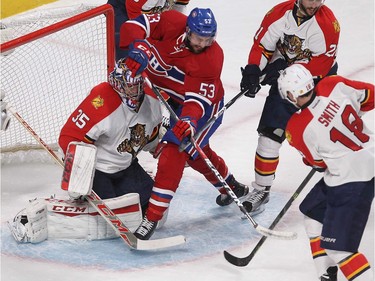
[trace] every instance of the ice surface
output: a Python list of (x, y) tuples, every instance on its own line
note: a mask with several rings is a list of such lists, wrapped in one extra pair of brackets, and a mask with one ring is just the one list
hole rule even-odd
[[(235, 204), (223, 209), (215, 204), (216, 192), (199, 174), (187, 168), (175, 198), (172, 202), (168, 220), (165, 227), (156, 232), (153, 238), (182, 234), (187, 237), (187, 244), (160, 251), (139, 252), (130, 250), (120, 239), (101, 241), (47, 241), (37, 245), (17, 244), (11, 236), (5, 223), (23, 208), (28, 200), (37, 197), (47, 197), (54, 193), (58, 198), (67, 196), (59, 189), (61, 169), (51, 161), (28, 161), (28, 163), (9, 163), (1, 166), (1, 280), (8, 281), (124, 280), (199, 281), (257, 280), (262, 281), (313, 281), (317, 279), (304, 229), (302, 216), (298, 210), (298, 204), (314, 183), (321, 178), (316, 174), (277, 226), (277, 230), (298, 232), (298, 240), (286, 241), (268, 238), (248, 266), (241, 268), (229, 264), (223, 257), (223, 249), (241, 257), (249, 254), (260, 238), (248, 221), (240, 219), (241, 213)], [(265, 0), (261, 1), (247, 0), (224, 1), (190, 0), (189, 10), (197, 6), (209, 7), (214, 11), (219, 27), (218, 40), (225, 52), (225, 63), (222, 75), (227, 101), (239, 92), (240, 67), (245, 65), (252, 39), (265, 13), (279, 1)], [(353, 79), (374, 82), (374, 4), (373, 0), (352, 1), (346, 0), (334, 1), (325, 1), (335, 13), (341, 25), (341, 36), (338, 56), (339, 73)], [(256, 127), (268, 89), (263, 87), (255, 99), (241, 98), (225, 114), (223, 124), (212, 139), (212, 147), (223, 157), (238, 180), (249, 185), (253, 179), (253, 159), (257, 142)], [(266, 211), (254, 218), (260, 224), (267, 227), (308, 173), (310, 169), (302, 164), (299, 154), (284, 143), (281, 152), (279, 169)], [(374, 266), (374, 212), (372, 212), (360, 249)], [(102, 5), (106, 1), (92, 0), (61, 0), (40, 8), (74, 5), (78, 2)], [(154, 169), (155, 164), (150, 156), (144, 154), (140, 160), (149, 170)], [(374, 116), (373, 112), (363, 118), (374, 128)], [(344, 280), (340, 274), (339, 280)]]

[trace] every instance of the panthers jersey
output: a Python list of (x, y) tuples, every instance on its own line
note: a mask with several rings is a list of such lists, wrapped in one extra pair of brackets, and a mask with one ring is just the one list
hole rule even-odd
[(335, 186), (350, 182), (371, 180), (374, 176), (374, 136), (372, 131), (366, 127), (360, 116), (365, 112), (374, 109), (374, 85), (356, 81), (349, 80), (339, 76), (329, 76), (320, 81), (315, 90), (317, 95), (308, 106), (299, 113), (295, 113), (289, 121), (286, 130), (286, 136), (290, 144), (300, 151), (305, 158), (311, 165), (326, 168), (324, 175), (325, 183), (330, 186)]
[(185, 44), (186, 28), (187, 16), (174, 10), (170, 10), (159, 14), (148, 14), (142, 15), (133, 20), (129, 20), (121, 26), (120, 45), (121, 48), (126, 48), (136, 39), (146, 39), (152, 53), (146, 72), (150, 79), (156, 86), (164, 91), (175, 100), (181, 104), (193, 103), (200, 109), (198, 114), (194, 118), (199, 119), (215, 104), (219, 104), (224, 95), (224, 91), (220, 77), (224, 59), (224, 55), (220, 46), (215, 42), (203, 52), (199, 54), (195, 54), (190, 51)]
[(297, 7), (294, 0), (290, 0), (277, 5), (268, 12), (264, 18), (260, 27), (254, 37), (254, 43), (249, 54), (248, 63), (258, 65), (262, 71), (267, 64), (274, 61), (279, 58), (285, 59), (289, 65), (296, 63), (303, 63), (315, 78), (321, 78), (326, 76), (336, 61), (336, 54), (340, 31), (340, 27), (338, 22), (331, 10), (326, 6), (321, 6), (314, 16), (304, 19), (297, 17)]
[[(128, 168), (137, 155), (142, 150), (149, 150), (153, 144), (152, 141), (157, 140), (158, 130), (158, 126), (162, 119), (161, 107), (158, 98), (151, 92), (146, 94), (138, 112), (129, 109), (120, 96), (113, 89), (109, 83), (105, 82), (93, 88), (89, 94), (70, 116), (61, 131), (59, 139), (59, 144), (65, 155), (68, 144), (73, 141), (80, 141), (88, 143), (93, 143), (97, 148), (97, 160), (96, 169), (106, 173), (114, 173)], [(151, 90), (146, 87), (145, 90)]]
[(160, 12), (164, 10), (167, 10), (171, 8), (179, 10), (183, 7), (184, 7), (188, 4), (190, 0), (182, 0), (178, 1), (168, 0), (126, 0), (126, 8), (128, 15), (129, 19), (133, 19), (144, 13), (144, 14)]
[(137, 17), (143, 13), (150, 13), (160, 11), (164, 8), (167, 3), (168, 6), (168, 0), (126, 0), (126, 8), (128, 15), (129, 19), (133, 19)]

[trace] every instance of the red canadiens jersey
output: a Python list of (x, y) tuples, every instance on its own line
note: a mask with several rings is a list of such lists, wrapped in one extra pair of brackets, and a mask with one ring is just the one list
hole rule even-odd
[(327, 167), (323, 178), (328, 186), (335, 186), (349, 182), (360, 181), (367, 181), (374, 177), (374, 134), (362, 121), (361, 116), (367, 111), (374, 110), (374, 85), (362, 82), (349, 80), (339, 76), (330, 76), (321, 80), (315, 89), (317, 95), (310, 104), (299, 113), (295, 113), (289, 121), (286, 130), (286, 136), (289, 143), (299, 151), (312, 166)]
[(254, 37), (254, 42), (249, 55), (248, 63), (260, 66), (261, 71), (269, 63), (281, 57), (285, 59), (289, 65), (295, 63), (303, 63), (306, 68), (311, 72), (314, 77), (319, 78), (326, 76), (335, 62), (338, 42), (340, 33), (340, 25), (331, 10), (325, 5), (321, 6), (315, 15), (306, 20), (300, 22), (296, 15), (297, 8), (295, 5), (295, 0), (290, 0), (277, 5), (268, 12), (264, 18), (260, 27)]
[(60, 132), (59, 145), (65, 154), (68, 144), (72, 141), (80, 141), (88, 143), (94, 143), (97, 148), (97, 160), (96, 169), (108, 173), (114, 173), (126, 169), (141, 150), (149, 150), (152, 141), (157, 138), (158, 130), (158, 126), (162, 119), (161, 107), (158, 98), (152, 94), (146, 94), (138, 112), (129, 109), (120, 96), (113, 89), (109, 83), (105, 82), (93, 88), (89, 94), (70, 116)]
[(192, 53), (185, 45), (186, 27), (187, 16), (172, 10), (157, 14), (146, 14), (124, 23), (121, 28), (120, 43), (120, 47), (125, 48), (136, 39), (146, 39), (150, 47), (152, 54), (146, 72), (152, 82), (158, 87), (162, 89), (175, 100), (180, 103), (193, 102), (199, 106), (203, 112), (206, 107), (221, 101), (224, 95), (224, 91), (220, 77), (223, 65), (224, 55), (220, 46), (215, 42), (203, 52), (199, 54)]

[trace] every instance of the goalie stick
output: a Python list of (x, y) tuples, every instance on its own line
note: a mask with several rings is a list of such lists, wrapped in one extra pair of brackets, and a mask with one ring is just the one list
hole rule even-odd
[[(270, 236), (275, 238), (286, 239), (295, 239), (297, 236), (297, 234), (293, 232), (285, 232), (277, 231), (263, 227), (256, 222), (250, 215), (245, 208), (241, 202), (229, 186), (203, 151), (197, 143), (193, 136), (191, 136), (191, 142), (207, 165), (215, 175), (221, 183), (225, 189), (228, 194), (229, 194), (240, 209), (245, 215), (251, 223), (255, 230), (261, 234), (265, 236)], [(153, 85), (146, 75), (144, 75), (145, 80), (147, 84), (154, 92), (169, 111), (172, 118), (176, 121), (180, 120), (178, 117), (156, 87)]]
[[(256, 245), (252, 251), (248, 256), (242, 258), (238, 257), (235, 256), (226, 251), (224, 251), (224, 256), (227, 261), (232, 264), (241, 267), (247, 266), (250, 262), (254, 256), (266, 240), (267, 236), (263, 236)], [(312, 169), (297, 189), (293, 194), (289, 200), (272, 223), (269, 228), (273, 229), (283, 216), (288, 210), (294, 201), (299, 195), (303, 189), (316, 172), (316, 170)]]
[[(165, 238), (150, 240), (141, 240), (136, 237), (123, 223), (116, 215), (101, 199), (93, 190), (86, 198), (89, 203), (103, 218), (120, 236), (123, 240), (131, 249), (140, 250), (152, 250), (161, 249), (169, 247), (176, 246), (185, 243), (186, 241), (185, 237), (181, 235)], [(38, 135), (29, 125), (9, 104), (7, 108), (11, 113), (15, 117), (46, 151), (50, 154), (57, 164), (58, 164), (64, 169), (64, 165), (62, 161), (56, 154)]]
[[(249, 91), (247, 88), (246, 90), (242, 91), (239, 93), (222, 107), (215, 115), (211, 117), (201, 129), (195, 135), (195, 139), (199, 139), (199, 138), (204, 131), (208, 128), (222, 115), (223, 115), (226, 110), (232, 105), (241, 97)], [(179, 151), (181, 152), (186, 149), (186, 147), (190, 145), (191, 143), (191, 141), (187, 141), (180, 144)]]

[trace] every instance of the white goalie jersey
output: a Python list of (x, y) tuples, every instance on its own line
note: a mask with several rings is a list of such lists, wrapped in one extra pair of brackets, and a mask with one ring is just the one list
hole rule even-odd
[(61, 131), (59, 139), (59, 144), (65, 156), (69, 143), (74, 142), (81, 142), (93, 144), (97, 147), (97, 158), (96, 169), (109, 174), (116, 173), (129, 167), (132, 162), (141, 151), (150, 151), (156, 146), (159, 141), (158, 136), (159, 125), (162, 120), (162, 115), (160, 102), (150, 89), (145, 88), (146, 93), (138, 112), (130, 110), (108, 82), (100, 84), (92, 89), (90, 93), (70, 116)]

